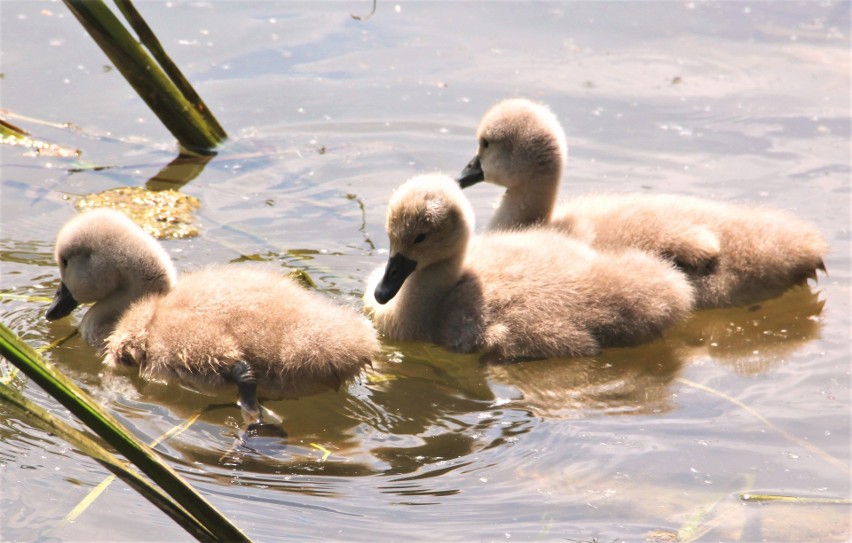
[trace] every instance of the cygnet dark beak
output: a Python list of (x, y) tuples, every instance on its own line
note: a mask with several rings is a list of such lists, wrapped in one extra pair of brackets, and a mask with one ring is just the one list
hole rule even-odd
[(390, 301), (398, 292), (406, 279), (416, 268), (417, 262), (408, 258), (398, 253), (388, 260), (384, 275), (376, 287), (374, 294), (375, 298), (378, 303), (383, 305)]
[(484, 181), (485, 177), (480, 161), (479, 156), (475, 156), (462, 171), (456, 179), (461, 188), (466, 188), (480, 182)]
[(79, 304), (73, 297), (63, 281), (61, 282), (55, 294), (54, 299), (50, 306), (45, 313), (45, 318), (49, 321), (53, 321), (64, 317), (70, 314)]

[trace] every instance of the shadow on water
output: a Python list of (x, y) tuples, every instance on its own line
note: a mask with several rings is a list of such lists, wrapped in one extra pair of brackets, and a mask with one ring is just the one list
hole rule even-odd
[(793, 289), (780, 297), (743, 308), (707, 310), (695, 313), (689, 320), (673, 329), (667, 336), (670, 342), (677, 347), (685, 361), (706, 358), (741, 375), (756, 375), (768, 371), (781, 364), (806, 343), (820, 337), (822, 326), (821, 316), (825, 303), (820, 294), (805, 285)]
[[(820, 336), (824, 303), (819, 292), (803, 286), (790, 291), (784, 296), (745, 308), (704, 310), (668, 332), (663, 340), (636, 348), (607, 350), (597, 357), (585, 359), (557, 359), (506, 364), (481, 364), (477, 355), (455, 355), (435, 346), (417, 343), (387, 343), (383, 355), (360, 382), (340, 391), (298, 399), (269, 399), (263, 404), (279, 416), (289, 437), (286, 442), (262, 438), (232, 456), (240, 412), (231, 394), (207, 395), (172, 384), (147, 383), (137, 376), (105, 371), (95, 350), (76, 337), (46, 355), (104, 404), (114, 404), (122, 416), (143, 421), (151, 410), (162, 412), (157, 424), (176, 424), (198, 412), (204, 413), (190, 431), (160, 447), (178, 461), (222, 468), (238, 468), (244, 476), (275, 478), (285, 466), (287, 473), (331, 476), (406, 475), (421, 478), (436, 477), (465, 463), (445, 464), (512, 441), (529, 430), (535, 418), (578, 418), (659, 414), (674, 408), (671, 384), (688, 363), (710, 361), (742, 375), (757, 375), (778, 366), (804, 345)], [(38, 337), (59, 338), (73, 332), (73, 321), (68, 319), (48, 323), (30, 309), (7, 313), (10, 328)], [(23, 246), (7, 250), (5, 260), (48, 266), (44, 246), (29, 249)], [(55, 277), (48, 273), (41, 288), (47, 297), (55, 287)], [(506, 425), (505, 411), (524, 414)], [(159, 434), (168, 428), (152, 426), (145, 433)]]
[(745, 308), (707, 310), (694, 313), (690, 319), (669, 331), (664, 340), (631, 349), (611, 349), (592, 359), (549, 360), (487, 367), (487, 375), (491, 382), (511, 386), (520, 397), (511, 403), (541, 416), (573, 418), (595, 415), (637, 415), (666, 412), (673, 408), (671, 384), (686, 364), (707, 359), (743, 375), (755, 375), (771, 370), (808, 342), (819, 337), (821, 326), (820, 317), (824, 304), (819, 294), (806, 287), (798, 287), (778, 298)]
[(538, 416), (565, 418), (582, 418), (598, 415), (637, 415), (666, 412), (672, 408), (669, 386), (681, 369), (682, 363), (677, 354), (666, 342), (658, 341), (648, 345), (626, 349), (609, 349), (592, 359), (556, 359), (509, 365), (493, 365), (488, 367), (489, 378), (494, 382), (509, 386), (516, 390), (519, 397), (512, 402), (513, 406), (530, 410)]
[(186, 184), (198, 177), (204, 170), (207, 165), (217, 155), (213, 153), (202, 155), (181, 153), (147, 181), (145, 187), (149, 190), (155, 191), (169, 189), (178, 190)]
[[(607, 350), (595, 358), (531, 361), (509, 364), (482, 364), (477, 355), (459, 355), (422, 343), (387, 343), (381, 357), (360, 381), (340, 390), (297, 399), (263, 399), (264, 406), (280, 417), (288, 439), (252, 438), (246, 447), (236, 443), (241, 414), (232, 393), (208, 395), (173, 384), (149, 383), (132, 374), (105, 371), (96, 352), (76, 336), (47, 355), (135, 433), (148, 441), (195, 415), (201, 416), (188, 430), (156, 447), (175, 468), (189, 476), (223, 487), (212, 492), (228, 494), (236, 486), (245, 496), (281, 505), (289, 504), (285, 495), (320, 498), (349, 496), (352, 479), (374, 478), (374, 490), (410, 505), (441, 504), (445, 498), (468, 491), (467, 473), (486, 470), (495, 462), (525, 477), (539, 472), (527, 465), (526, 455), (514, 456), (510, 449), (545, 420), (571, 420), (667, 414), (676, 408), (673, 383), (689, 364), (711, 362), (740, 374), (753, 375), (769, 371), (820, 335), (823, 305), (819, 292), (799, 287), (781, 297), (751, 307), (702, 311), (668, 332), (662, 340), (636, 348)], [(72, 319), (46, 324), (32, 310), (11, 314), (13, 329), (41, 328), (37, 335), (53, 339), (73, 331)], [(605, 479), (568, 457), (574, 477), (585, 477), (584, 484), (608, 485)], [(324, 507), (320, 501), (299, 507)], [(550, 459), (537, 467), (546, 470)]]
[[(239, 470), (233, 475), (244, 482), (261, 481), (268, 487), (304, 492), (304, 480), (294, 486), (279, 475), (332, 477), (391, 476), (398, 482), (431, 479), (468, 465), (471, 455), (512, 442), (532, 428), (538, 418), (578, 418), (659, 414), (674, 409), (672, 383), (690, 361), (708, 359), (742, 373), (754, 374), (770, 370), (803, 345), (819, 336), (822, 302), (817, 294), (803, 287), (755, 307), (700, 312), (659, 341), (638, 348), (606, 350), (599, 357), (584, 359), (557, 359), (506, 364), (481, 364), (477, 356), (457, 355), (431, 345), (415, 343), (387, 344), (384, 355), (360, 381), (338, 392), (331, 391), (298, 399), (266, 399), (263, 404), (280, 418), (288, 439), (251, 438), (248, 447), (234, 447), (240, 414), (233, 394), (207, 395), (172, 384), (147, 383), (136, 376), (103, 371), (94, 351), (76, 338), (50, 355), (63, 360), (64, 368), (76, 380), (87, 384), (101, 402), (114, 403), (120, 416), (144, 427), (152, 411), (159, 414), (157, 425), (175, 424), (199, 411), (202, 415), (189, 431), (159, 447), (182, 465), (201, 464), (213, 470)], [(151, 426), (142, 433), (159, 433), (168, 428)], [(428, 492), (423, 483), (415, 485), (417, 492)], [(392, 486), (401, 493), (416, 490)], [(77, 351), (69, 357), (61, 350)]]
[[(803, 287), (753, 307), (702, 311), (669, 332), (664, 340), (634, 349), (611, 349), (592, 359), (549, 360), (499, 365), (481, 365), (476, 356), (460, 356), (426, 344), (391, 344), (364, 381), (348, 390), (299, 400), (272, 401), (266, 405), (281, 415), (291, 438), (287, 446), (290, 467), (297, 467), (302, 458), (314, 462), (320, 449), (298, 450), (297, 443), (326, 442), (331, 448), (330, 461), (305, 469), (312, 473), (364, 474), (413, 472), (432, 459), (457, 458), (472, 453), (477, 445), (465, 435), (488, 431), (494, 417), (476, 418), (496, 407), (527, 410), (534, 416), (573, 418), (603, 415), (636, 415), (666, 412), (672, 408), (670, 385), (685, 364), (706, 359), (744, 375), (760, 374), (778, 365), (806, 343), (820, 336), (823, 303), (818, 292)], [(96, 352), (77, 337), (47, 356), (62, 361), (62, 367), (77, 381), (95, 389), (92, 393), (105, 403), (130, 398), (162, 404), (181, 419), (213, 403), (228, 403), (233, 398), (214, 398), (179, 387), (146, 383), (137, 377), (103, 372)], [(74, 330), (70, 320), (46, 323), (30, 311), (8, 314), (13, 330), (33, 330), (49, 337), (62, 337)], [(217, 447), (189, 438), (184, 445), (188, 455), (205, 464), (216, 465), (231, 445), (230, 439), (220, 439)], [(211, 431), (227, 436), (239, 414), (234, 404), (228, 409), (208, 411), (200, 421)], [(243, 468), (264, 471), (262, 458), (247, 454)], [(40, 251), (14, 257), (44, 265)], [(47, 284), (44, 289), (47, 294), (54, 288)]]

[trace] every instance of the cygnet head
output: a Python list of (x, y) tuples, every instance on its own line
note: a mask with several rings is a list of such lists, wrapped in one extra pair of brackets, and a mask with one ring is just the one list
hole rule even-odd
[(548, 107), (522, 98), (503, 100), (490, 108), (483, 117), (477, 130), (478, 149), (476, 155), (456, 179), (463, 189), (484, 180), (510, 189), (531, 180), (540, 180), (548, 183), (554, 181), (558, 184), (567, 156), (567, 146), (565, 134), (557, 118)]
[(396, 190), (389, 201), (386, 222), (386, 229), (390, 244), (390, 256), (384, 275), (374, 291), (375, 299), (384, 305), (395, 296), (409, 275), (418, 270), (424, 270), (438, 263), (449, 262), (457, 263), (462, 260), (474, 225), (473, 209), (456, 182), (446, 175), (429, 174), (412, 177)]
[(162, 247), (124, 214), (111, 209), (96, 209), (77, 216), (64, 225), (57, 237), (55, 248), (55, 258), (60, 270), (61, 282), (53, 302), (46, 314), (47, 320), (55, 320), (70, 314), (80, 303), (97, 302), (114, 297), (121, 298), (125, 303), (149, 293), (168, 291), (176, 283), (176, 273), (168, 255)]

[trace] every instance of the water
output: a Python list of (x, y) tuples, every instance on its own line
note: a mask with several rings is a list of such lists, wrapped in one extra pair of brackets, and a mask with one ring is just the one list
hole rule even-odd
[[(180, 270), (247, 258), (277, 269), (306, 269), (324, 293), (357, 308), (365, 277), (385, 259), (384, 209), (391, 190), (413, 174), (437, 170), (456, 173), (474, 153), (473, 129), (486, 107), (505, 96), (522, 95), (548, 102), (564, 123), (571, 151), (562, 197), (602, 189), (679, 193), (786, 208), (815, 223), (833, 246), (819, 284), (754, 307), (702, 312), (652, 346), (608, 351), (594, 360), (558, 360), (482, 367), (473, 356), (454, 356), (428, 345), (388, 344), (370, 377), (338, 393), (266, 404), (284, 418), (290, 441), (258, 440), (255, 450), (231, 450), (238, 410), (232, 406), (208, 410), (190, 429), (157, 448), (167, 460), (254, 540), (638, 540), (668, 531), (706, 541), (844, 541), (852, 537), (848, 505), (742, 503), (740, 492), (850, 498), (850, 425), (850, 103), (849, 4), (844, 2), (528, 3), (382, 3), (366, 23), (349, 16), (369, 12), (370, 3), (141, 3), (138, 8), (232, 137), (228, 144), (183, 191), (200, 199), (199, 238), (164, 242)], [(56, 231), (72, 214), (76, 196), (120, 186), (141, 186), (176, 156), (173, 140), (60, 3), (2, 2), (2, 107), (19, 117), (9, 119), (45, 140), (82, 150), (80, 159), (29, 156), (20, 148), (2, 146), (1, 320), (35, 347), (71, 332), (76, 319), (47, 324), (42, 313), (58, 279), (51, 252)], [(122, 484), (114, 483), (72, 523), (62, 520), (107, 475), (103, 468), (3, 404), (0, 408), (0, 539), (11, 541), (187, 539), (164, 515)], [(104, 371), (92, 349), (74, 339), (46, 355), (140, 436), (150, 441), (209, 405), (232, 402)], [(484, 225), (498, 189), (481, 185), (466, 191)], [(29, 398), (70, 420), (68, 414), (33, 384), (17, 381)]]

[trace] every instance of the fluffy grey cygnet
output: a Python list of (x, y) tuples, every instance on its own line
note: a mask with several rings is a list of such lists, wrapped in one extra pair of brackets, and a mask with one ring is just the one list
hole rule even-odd
[(476, 156), (456, 179), (464, 188), (483, 180), (506, 188), (488, 230), (502, 230), (542, 224), (554, 227), (601, 250), (642, 249), (671, 260), (687, 273), (695, 288), (696, 308), (743, 305), (775, 297), (792, 287), (816, 276), (817, 270), (824, 270), (823, 258), (828, 251), (828, 244), (815, 226), (784, 211), (755, 206), (733, 204), (674, 194), (606, 193), (580, 196), (557, 206), (557, 195), (567, 154), (565, 134), (557, 118), (546, 106), (523, 99), (508, 99), (498, 103), (485, 113), (477, 130), (478, 149)]
[(94, 302), (82, 319), (80, 329), (84, 339), (104, 352), (107, 365), (138, 367), (141, 376), (149, 380), (168, 381), (177, 380), (201, 388), (237, 385), (241, 404), (251, 416), (259, 416), (256, 389), (280, 396), (298, 396), (335, 388), (358, 375), (380, 349), (376, 334), (369, 322), (361, 316), (297, 285), (293, 280), (273, 272), (236, 265), (212, 267), (189, 273), (178, 279), (171, 260), (162, 247), (122, 213), (106, 209), (91, 211), (74, 217), (59, 231), (54, 252), (62, 280), (46, 316), (50, 321), (66, 316), (80, 303)]
[(617, 254), (600, 253), (551, 229), (536, 228), (520, 232), (494, 232), (472, 239), (473, 211), (458, 185), (449, 177), (435, 174), (413, 177), (394, 192), (388, 205), (386, 228), (390, 242), (390, 257), (386, 267), (371, 274), (365, 295), (366, 309), (377, 329), (391, 339), (434, 342), (456, 352), (481, 353), (489, 358), (515, 359), (595, 355), (603, 347), (630, 346), (658, 338), (665, 328), (687, 316), (693, 302), (692, 288), (684, 275), (671, 264), (643, 251), (625, 251)]

